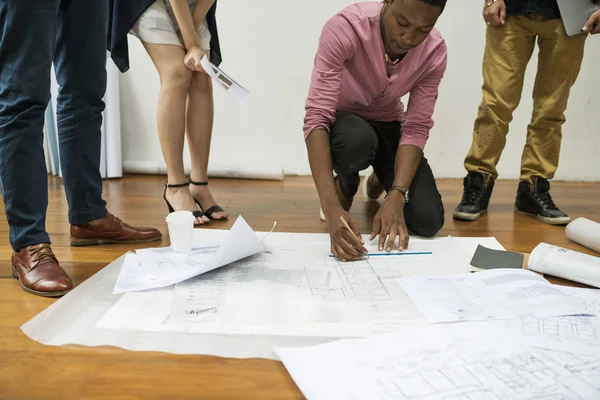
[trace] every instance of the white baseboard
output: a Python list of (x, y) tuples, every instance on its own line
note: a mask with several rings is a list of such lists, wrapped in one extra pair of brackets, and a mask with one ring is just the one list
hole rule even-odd
[[(228, 167), (221, 165), (210, 165), (208, 173), (209, 177), (222, 178), (254, 179), (267, 180), (284, 180), (284, 175), (283, 168), (248, 168)], [(142, 161), (123, 161), (123, 172), (128, 173), (160, 175), (167, 175), (166, 167), (152, 162)], [(189, 167), (185, 167), (185, 173), (189, 175), (190, 171)]]

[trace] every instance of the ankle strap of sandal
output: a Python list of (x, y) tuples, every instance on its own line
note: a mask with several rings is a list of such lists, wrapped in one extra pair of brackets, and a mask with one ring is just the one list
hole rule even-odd
[(190, 177), (188, 183), (191, 184), (199, 186), (207, 186), (208, 184), (208, 182), (207, 181), (199, 182), (192, 181)]
[(188, 185), (190, 183), (186, 182), (185, 183), (177, 184), (173, 184), (165, 183), (165, 187), (168, 188), (184, 187)]

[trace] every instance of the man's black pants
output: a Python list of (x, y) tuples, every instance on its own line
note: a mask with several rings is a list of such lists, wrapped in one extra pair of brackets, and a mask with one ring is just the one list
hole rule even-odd
[[(334, 170), (338, 176), (343, 193), (348, 196), (355, 196), (360, 183), (359, 172), (372, 166), (377, 177), (388, 193), (394, 180), (396, 152), (398, 148), (402, 127), (400, 122), (386, 122), (368, 121), (354, 114), (345, 112), (338, 112), (330, 134), (331, 155)], [(409, 190), (409, 201), (405, 206), (404, 211), (407, 228), (410, 234), (425, 237), (431, 237), (437, 234), (444, 224), (444, 210), (441, 196), (437, 188), (433, 174), (427, 161), (424, 156), (421, 161)]]

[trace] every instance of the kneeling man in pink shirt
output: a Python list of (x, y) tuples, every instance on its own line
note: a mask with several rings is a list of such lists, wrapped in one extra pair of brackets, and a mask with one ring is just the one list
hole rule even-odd
[[(430, 167), (423, 153), (433, 122), (432, 116), (437, 98), (439, 84), (446, 70), (447, 50), (444, 39), (434, 27), (446, 4), (446, 0), (385, 0), (381, 2), (363, 2), (349, 6), (328, 20), (321, 34), (307, 99), (304, 133), (312, 173), (321, 202), (321, 218), (327, 222), (330, 235), (332, 253), (342, 261), (356, 260), (367, 252), (356, 223), (348, 213), (360, 183), (359, 172), (372, 166), (374, 172), (364, 182), (364, 191), (369, 199), (377, 199), (386, 191), (385, 199), (373, 221), (371, 241), (379, 235), (379, 250), (391, 251), (395, 246), (401, 251), (408, 247), (409, 234), (427, 237), (435, 236), (444, 224), (444, 207)], [(404, 95), (410, 95), (406, 110), (401, 100)]]

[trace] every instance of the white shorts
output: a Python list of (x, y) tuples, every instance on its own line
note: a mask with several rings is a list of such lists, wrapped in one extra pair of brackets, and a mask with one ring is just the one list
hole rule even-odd
[[(185, 48), (179, 37), (179, 26), (173, 15), (169, 12), (168, 7), (164, 0), (156, 0), (140, 17), (129, 33), (139, 38), (142, 41), (149, 43), (158, 44), (177, 45)], [(210, 45), (211, 35), (205, 18), (196, 29), (200, 44), (205, 51), (210, 50)], [(194, 6), (190, 5), (190, 12)]]

